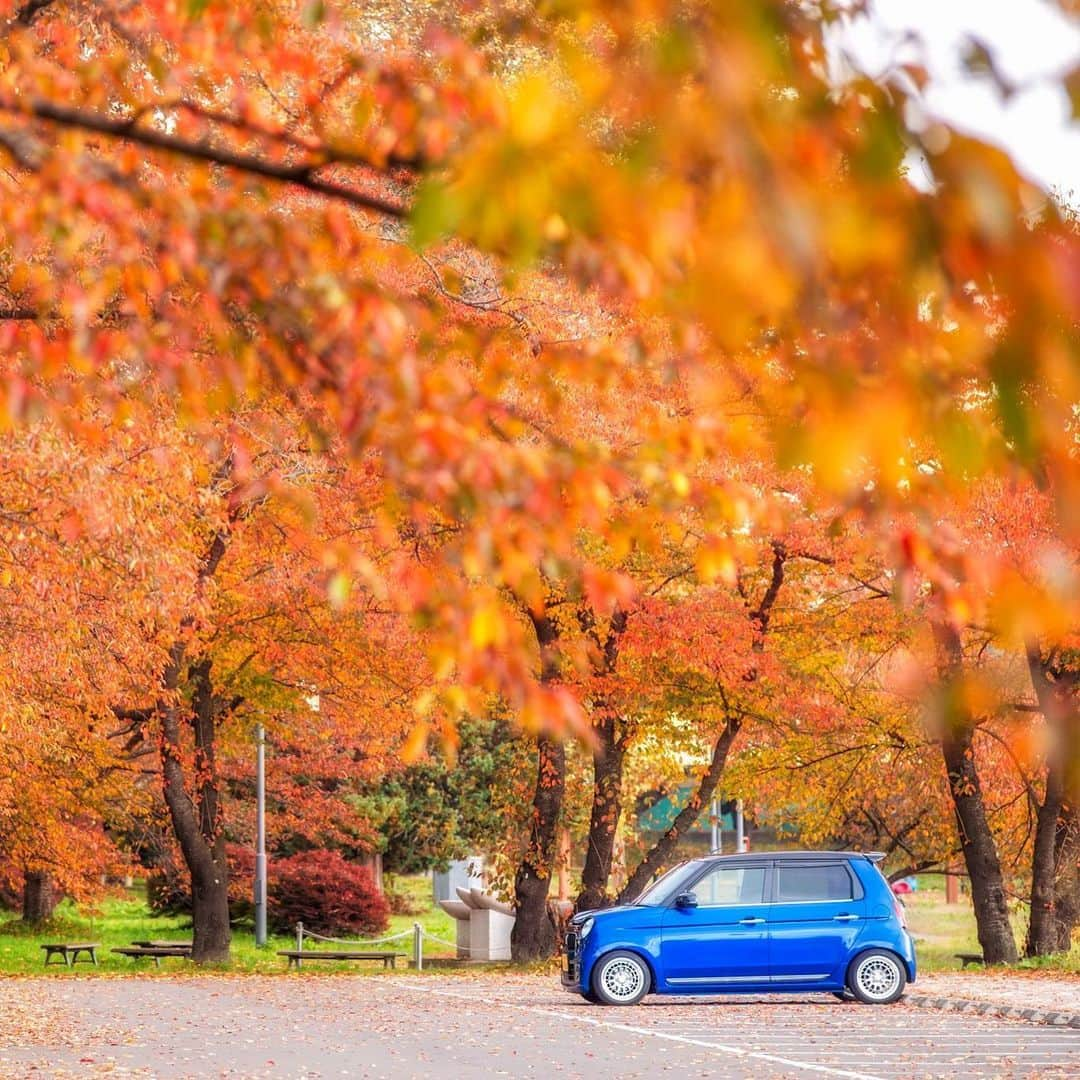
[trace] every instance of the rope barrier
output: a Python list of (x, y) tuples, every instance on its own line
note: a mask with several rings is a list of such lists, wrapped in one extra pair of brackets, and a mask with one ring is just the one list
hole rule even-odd
[(321, 935), (305, 929), (300, 925), (297, 930), (301, 938), (308, 938), (325, 942), (347, 945), (366, 946), (388, 943), (413, 936), (413, 931), (406, 931), (398, 934), (377, 939), (343, 939)]
[(418, 970), (422, 970), (425, 939), (442, 946), (454, 950), (456, 954), (486, 951), (444, 939), (427, 931), (418, 923), (414, 923), (412, 930), (375, 939), (344, 939), (322, 935), (304, 928), (302, 922), (297, 922), (296, 929), (297, 950), (302, 952), (304, 938), (328, 943), (359, 947), (363, 947), (387, 944), (409, 938), (413, 939), (413, 962)]
[(441, 938), (424, 930), (423, 935), (425, 939), (430, 940), (451, 948), (461, 951), (470, 952), (483, 950), (474, 950), (469, 946), (459, 945)]

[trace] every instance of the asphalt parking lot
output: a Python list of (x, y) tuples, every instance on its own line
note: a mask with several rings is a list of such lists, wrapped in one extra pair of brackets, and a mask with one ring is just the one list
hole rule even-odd
[(938, 1012), (902, 1004), (877, 1009), (815, 996), (756, 998), (648, 998), (636, 1008), (601, 1008), (561, 992), (550, 978), (530, 976), (338, 976), (307, 973), (289, 977), (69, 978), (0, 980), (0, 1074), (3, 1078), (102, 1076), (181, 1077), (335, 1077), (652, 1076), (665, 1073), (714, 1077), (1054, 1077), (1080, 1074), (1080, 1030), (1055, 1028), (983, 1016)]

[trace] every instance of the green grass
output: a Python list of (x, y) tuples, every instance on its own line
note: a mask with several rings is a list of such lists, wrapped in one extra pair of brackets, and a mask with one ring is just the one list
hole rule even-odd
[[(904, 897), (910, 930), (916, 939), (916, 949), (920, 970), (925, 972), (959, 970), (960, 964), (955, 953), (980, 953), (973, 910), (968, 897), (962, 895), (958, 904), (946, 904), (943, 878), (938, 875), (926, 875), (919, 878), (920, 889)], [(1075, 943), (1070, 953), (1044, 958), (1021, 960), (1016, 968), (1080, 974), (1080, 943)], [(1018, 947), (1022, 950), (1026, 927), (1027, 909), (1018, 908), (1013, 912), (1012, 923)]]
[[(0, 974), (48, 974), (63, 977), (84, 973), (166, 975), (201, 970), (182, 959), (166, 958), (157, 969), (150, 960), (134, 960), (111, 953), (109, 948), (125, 946), (138, 939), (190, 939), (190, 920), (182, 916), (152, 916), (141, 887), (104, 901), (96, 911), (80, 910), (69, 901), (62, 902), (49, 924), (28, 927), (13, 914), (7, 919), (0, 911)], [(966, 896), (957, 905), (946, 904), (942, 879), (931, 874), (920, 878), (920, 890), (905, 897), (909, 923), (916, 940), (920, 969), (924, 972), (958, 970), (956, 952), (979, 952), (974, 916)], [(455, 921), (432, 904), (430, 879), (420, 876), (395, 878), (389, 887), (406, 897), (412, 913), (391, 916), (389, 928), (380, 937), (411, 931), (416, 921), (427, 933), (452, 942), (455, 935)], [(263, 950), (255, 947), (251, 926), (234, 927), (231, 962), (223, 969), (234, 972), (285, 973), (285, 962), (275, 950), (295, 947), (294, 936), (274, 936)], [(40, 944), (55, 941), (100, 941), (98, 969), (82, 962), (71, 970), (55, 962), (45, 969)], [(1067, 955), (1021, 961), (1018, 968), (1080, 974), (1080, 943)], [(372, 974), (382, 970), (378, 965), (363, 963), (334, 964), (329, 962), (317, 965), (317, 970)], [(453, 949), (426, 938), (424, 953), (426, 959), (451, 956)], [(1017, 940), (1022, 946), (1026, 913), (1019, 909), (1013, 918)], [(412, 936), (384, 947), (412, 956)]]
[[(182, 958), (163, 958), (159, 969), (148, 959), (132, 959), (109, 952), (110, 948), (128, 946), (135, 940), (191, 940), (191, 923), (187, 916), (155, 916), (148, 910), (143, 889), (136, 887), (117, 897), (105, 899), (96, 910), (81, 910), (68, 900), (61, 902), (49, 923), (34, 925), (23, 924), (15, 913), (0, 912), (0, 974), (47, 974), (61, 976), (86, 973), (168, 975), (199, 970)], [(391, 915), (389, 928), (381, 934), (364, 937), (383, 937), (412, 931), (414, 922), (420, 923), (426, 933), (454, 942), (455, 924), (451, 918), (432, 904), (429, 878), (397, 878), (394, 888), (408, 894), (417, 914)], [(287, 964), (275, 951), (295, 947), (295, 936), (271, 936), (266, 947), (256, 948), (251, 926), (233, 927), (231, 961), (221, 969), (236, 972), (284, 972)], [(81, 961), (70, 970), (55, 961), (44, 967), (42, 942), (84, 941), (100, 943), (97, 968)], [(317, 965), (317, 970), (342, 970), (370, 974), (383, 969), (372, 963), (337, 964), (326, 962)], [(427, 959), (453, 955), (453, 949), (425, 938), (424, 955)], [(412, 958), (413, 943), (411, 936), (378, 948), (401, 952)], [(305, 947), (318, 948), (320, 944), (307, 942)]]

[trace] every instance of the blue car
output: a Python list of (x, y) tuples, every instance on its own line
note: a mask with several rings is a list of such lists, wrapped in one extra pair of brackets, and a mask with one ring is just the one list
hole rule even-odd
[(916, 975), (916, 958), (902, 907), (877, 865), (882, 855), (850, 852), (786, 852), (704, 857), (679, 864), (649, 886), (632, 904), (575, 914), (565, 939), (562, 985), (595, 1003), (632, 1006), (649, 993), (680, 994), (814, 991), (880, 1005), (896, 1001)]

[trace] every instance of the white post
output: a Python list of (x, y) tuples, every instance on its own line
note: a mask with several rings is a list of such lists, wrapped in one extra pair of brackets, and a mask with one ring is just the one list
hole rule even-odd
[(417, 971), (421, 971), (423, 963), (423, 929), (420, 923), (414, 921), (414, 964)]
[(255, 944), (260, 947), (265, 946), (267, 939), (267, 868), (265, 842), (265, 736), (263, 724), (258, 724), (256, 728), (257, 755), (256, 784), (256, 840), (254, 894), (255, 920)]

